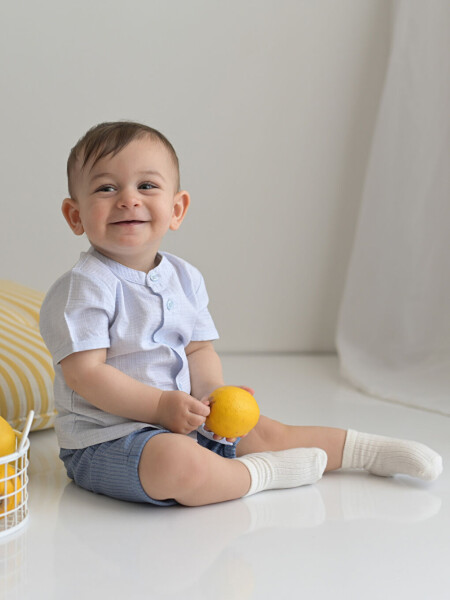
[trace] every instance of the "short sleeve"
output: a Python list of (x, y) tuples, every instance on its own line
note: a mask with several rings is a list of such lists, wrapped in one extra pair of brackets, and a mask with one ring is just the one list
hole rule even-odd
[(213, 320), (208, 308), (209, 300), (204, 280), (201, 274), (197, 272), (199, 279), (197, 286), (196, 292), (197, 316), (193, 330), (191, 341), (206, 341), (218, 339), (219, 335), (216, 328)]
[(101, 279), (92, 274), (80, 272), (74, 270), (60, 278), (49, 291), (42, 305), (40, 316), (40, 324), (41, 334), (56, 364), (72, 353), (89, 350), (110, 347), (109, 327), (114, 315), (114, 291)]

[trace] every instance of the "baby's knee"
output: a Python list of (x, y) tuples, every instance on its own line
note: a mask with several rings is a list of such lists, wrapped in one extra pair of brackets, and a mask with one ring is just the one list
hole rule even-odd
[(194, 440), (178, 434), (161, 434), (151, 439), (144, 448), (139, 465), (139, 477), (146, 493), (156, 499), (176, 498), (181, 491), (194, 488), (202, 484), (207, 476), (206, 468), (197, 444)]
[(241, 440), (237, 447), (237, 455), (241, 456), (249, 453), (280, 450), (285, 448), (285, 441), (288, 430), (286, 425), (261, 415), (257, 424), (249, 434)]
[(255, 434), (264, 445), (268, 447), (277, 446), (280, 441), (285, 437), (287, 426), (277, 421), (264, 416), (261, 416), (254, 430)]

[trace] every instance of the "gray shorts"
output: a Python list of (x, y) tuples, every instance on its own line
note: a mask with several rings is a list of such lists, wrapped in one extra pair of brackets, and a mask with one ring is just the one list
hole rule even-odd
[[(149, 503), (161, 506), (168, 506), (177, 504), (176, 500), (168, 500), (162, 501), (153, 499), (147, 495), (141, 484), (138, 473), (138, 467), (142, 451), (147, 442), (154, 436), (163, 433), (170, 433), (168, 430), (149, 428), (139, 430), (121, 438), (80, 449), (60, 449), (60, 458), (64, 463), (69, 477), (74, 480), (77, 485), (90, 491), (126, 501)], [(235, 458), (237, 441), (232, 445), (225, 445), (210, 440), (198, 433), (197, 442), (204, 447), (226, 458)]]

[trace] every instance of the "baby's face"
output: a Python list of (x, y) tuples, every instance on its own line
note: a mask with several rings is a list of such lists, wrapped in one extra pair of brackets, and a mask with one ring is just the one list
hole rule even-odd
[(65, 217), (74, 232), (78, 235), (85, 233), (93, 246), (103, 254), (131, 268), (148, 272), (153, 266), (156, 254), (163, 238), (169, 229), (177, 229), (183, 219), (189, 203), (188, 192), (177, 192), (177, 172), (168, 150), (159, 142), (146, 137), (131, 142), (115, 156), (108, 155), (100, 160), (93, 166), (89, 163), (75, 174), (75, 187), (76, 199), (70, 198), (64, 200), (62, 209)]

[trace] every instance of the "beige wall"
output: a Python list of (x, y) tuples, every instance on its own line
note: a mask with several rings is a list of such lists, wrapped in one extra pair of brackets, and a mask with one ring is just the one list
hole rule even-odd
[(0, 54), (2, 81), (1, 139), (2, 221), (0, 278), (10, 278), (45, 291), (57, 276), (70, 267), (88, 243), (73, 236), (60, 216), (59, 205), (66, 192), (65, 163), (70, 148), (87, 128), (100, 121), (126, 118), (141, 120), (163, 131), (174, 142), (182, 164), (182, 185), (191, 191), (193, 204), (182, 230), (169, 236), (165, 249), (181, 255), (201, 268), (207, 280), (213, 314), (222, 337), (217, 347), (223, 351), (333, 351), (337, 313), (356, 220), (370, 142), (384, 77), (389, 44), (392, 2), (385, 0), (260, 0), (182, 0), (80, 1), (43, 0), (39, 2), (1, 3), (0, 19), (3, 23)]

